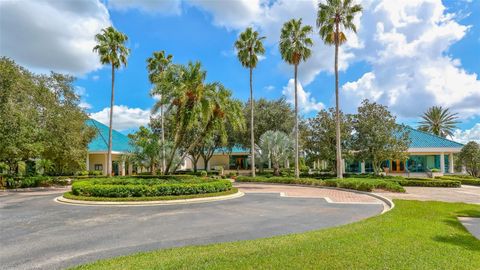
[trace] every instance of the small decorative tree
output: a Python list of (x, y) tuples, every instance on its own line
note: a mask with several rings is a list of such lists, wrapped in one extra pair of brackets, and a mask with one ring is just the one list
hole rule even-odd
[(480, 146), (477, 142), (471, 141), (464, 146), (458, 156), (459, 159), (462, 165), (466, 167), (467, 172), (472, 176), (476, 177), (480, 177)]
[(288, 135), (283, 132), (279, 131), (266, 131), (260, 138), (259, 144), (257, 146), (257, 155), (261, 161), (266, 162), (271, 162), (274, 171), (274, 175), (280, 175), (280, 164), (284, 163), (288, 158), (292, 156), (294, 151), (294, 142)]

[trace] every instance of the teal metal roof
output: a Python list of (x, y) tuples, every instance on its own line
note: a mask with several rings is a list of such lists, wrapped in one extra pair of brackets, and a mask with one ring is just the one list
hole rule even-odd
[[(88, 152), (98, 152), (103, 151), (107, 152), (108, 150), (109, 127), (97, 121), (92, 119), (87, 119), (86, 124), (96, 129), (97, 133), (95, 137), (88, 145)], [(127, 152), (131, 150), (131, 147), (129, 143), (129, 137), (115, 130), (112, 130), (112, 151), (123, 152)]]
[(250, 149), (245, 148), (238, 146), (234, 146), (231, 150), (225, 147), (219, 148), (215, 150), (215, 154), (227, 154), (232, 153), (230, 154), (245, 153), (249, 153), (250, 151)]
[(410, 148), (459, 148), (463, 147), (463, 144), (452, 141), (429, 133), (414, 129), (410, 127), (407, 127), (407, 131), (409, 132), (409, 137), (411, 142), (410, 144)]

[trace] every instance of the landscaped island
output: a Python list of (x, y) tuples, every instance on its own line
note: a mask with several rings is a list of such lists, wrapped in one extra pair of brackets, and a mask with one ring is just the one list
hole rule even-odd
[(163, 176), (143, 178), (122, 177), (114, 178), (102, 178), (85, 180), (81, 180), (73, 183), (71, 192), (66, 193), (64, 197), (68, 199), (80, 200), (103, 201), (138, 201), (183, 199), (218, 196), (232, 194), (237, 192), (230, 181), (219, 179), (203, 178), (186, 175), (179, 175), (175, 176)]

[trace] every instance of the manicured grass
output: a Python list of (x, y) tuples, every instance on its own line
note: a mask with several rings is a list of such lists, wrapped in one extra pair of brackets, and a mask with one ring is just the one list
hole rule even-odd
[(117, 198), (101, 197), (96, 197), (80, 196), (74, 195), (70, 192), (66, 192), (63, 196), (68, 199), (76, 200), (89, 201), (109, 201), (113, 202), (120, 201), (118, 202), (133, 201), (146, 201), (169, 200), (179, 200), (183, 199), (204, 198), (209, 197), (222, 196), (234, 194), (238, 192), (238, 188), (230, 188), (232, 189), (222, 192), (211, 193), (197, 194), (185, 195), (171, 196), (149, 197), (121, 197)]
[(329, 229), (256, 240), (169, 249), (142, 253), (100, 261), (87, 265), (80, 266), (74, 269), (480, 269), (480, 241), (467, 232), (458, 220), (456, 216), (471, 216), (480, 217), (480, 206), (460, 203), (426, 202), (395, 200), (396, 207), (386, 214), (351, 224)]

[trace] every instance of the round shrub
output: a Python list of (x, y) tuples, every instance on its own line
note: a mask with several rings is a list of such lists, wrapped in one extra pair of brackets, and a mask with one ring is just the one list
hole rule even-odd
[(154, 197), (169, 196), (214, 193), (227, 191), (232, 188), (231, 182), (227, 180), (207, 180), (194, 178), (179, 180), (151, 179), (114, 178), (112, 179), (104, 179), (75, 182), (72, 186), (72, 194), (77, 196), (118, 198), (131, 197)]

